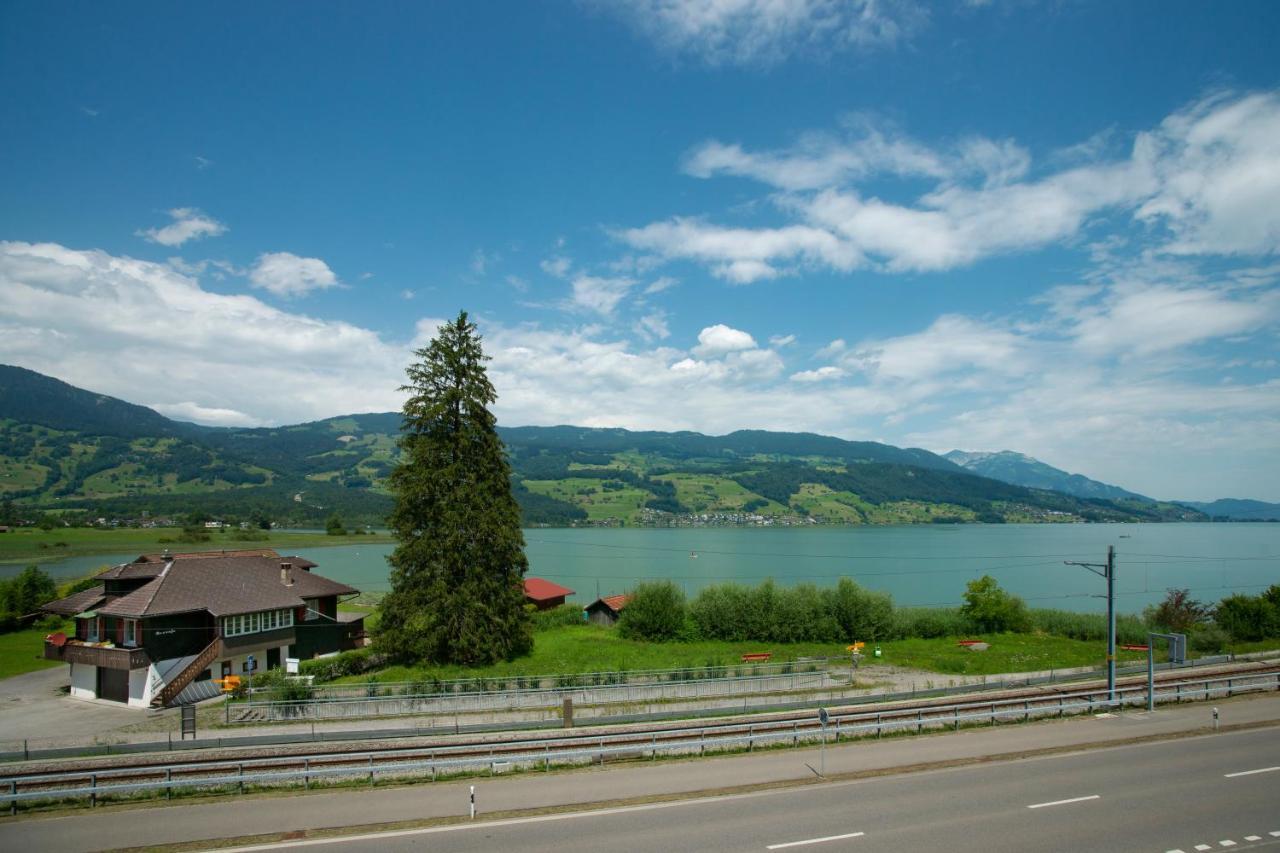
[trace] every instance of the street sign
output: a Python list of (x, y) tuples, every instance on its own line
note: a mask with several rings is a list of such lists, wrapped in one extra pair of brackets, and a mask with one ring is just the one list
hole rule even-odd
[(829, 718), (828, 711), (824, 708), (819, 708), (818, 714), (821, 723), (824, 727), (828, 724)]

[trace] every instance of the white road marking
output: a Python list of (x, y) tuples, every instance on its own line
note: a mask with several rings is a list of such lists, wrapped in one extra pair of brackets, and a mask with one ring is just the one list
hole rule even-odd
[(1206, 851), (1212, 849), (1211, 845), (1207, 844), (1197, 844), (1194, 848), (1198, 851)]
[(864, 832), (855, 832), (846, 834), (824, 837), (803, 840), (769, 845), (765, 848), (768, 850), (774, 850), (814, 844), (859, 837), (863, 836)]
[(1280, 771), (1280, 766), (1269, 767), (1232, 773), (1224, 774), (1224, 778), (1233, 778), (1271, 772)]
[(1249, 835), (1244, 837), (1244, 840), (1250, 842), (1257, 841), (1261, 840), (1261, 837), (1256, 835)]
[(1227, 839), (1219, 841), (1219, 845), (1223, 847), (1231, 847), (1236, 846), (1236, 841)]
[(1061, 800), (1028, 805), (1027, 809), (1036, 809), (1053, 806), (1080, 802), (1100, 799), (1100, 795), (1089, 795), (1080, 797)]
[(1269, 834), (1270, 835), (1274, 837), (1280, 837), (1280, 831), (1270, 831)]
[(1180, 849), (1175, 849), (1171, 850), (1165, 852), (1167, 853), (1183, 853), (1185, 852)]

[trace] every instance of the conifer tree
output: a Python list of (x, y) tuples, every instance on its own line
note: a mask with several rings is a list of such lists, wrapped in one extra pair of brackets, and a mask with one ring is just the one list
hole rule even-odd
[(392, 590), (383, 602), (377, 648), (397, 660), (481, 665), (527, 653), (532, 645), (531, 621), (524, 608), (522, 578), (527, 569), (519, 508), (512, 494), (509, 466), (489, 408), (497, 396), (485, 372), (485, 357), (475, 326), (462, 311), (455, 321), (445, 324), (428, 347), (415, 351), (419, 360), (408, 368), (409, 383), (401, 389), (411, 393), (403, 409), (401, 460), (389, 479), (397, 503), (388, 521), (399, 543), (390, 557)]

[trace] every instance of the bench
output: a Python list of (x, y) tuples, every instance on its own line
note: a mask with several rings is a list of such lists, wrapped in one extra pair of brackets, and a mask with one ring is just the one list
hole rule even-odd
[(768, 662), (771, 658), (771, 652), (764, 652), (760, 653), (746, 653), (741, 656), (741, 662)]

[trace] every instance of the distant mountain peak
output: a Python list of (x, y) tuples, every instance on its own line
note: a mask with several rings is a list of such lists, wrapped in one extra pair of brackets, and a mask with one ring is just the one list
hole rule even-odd
[(1025, 454), (1006, 450), (995, 452), (954, 450), (942, 455), (944, 458), (974, 473), (1011, 484), (1032, 488), (1054, 490), (1082, 498), (1098, 498), (1110, 500), (1128, 499), (1152, 502), (1150, 498), (1115, 486), (1061, 470)]

